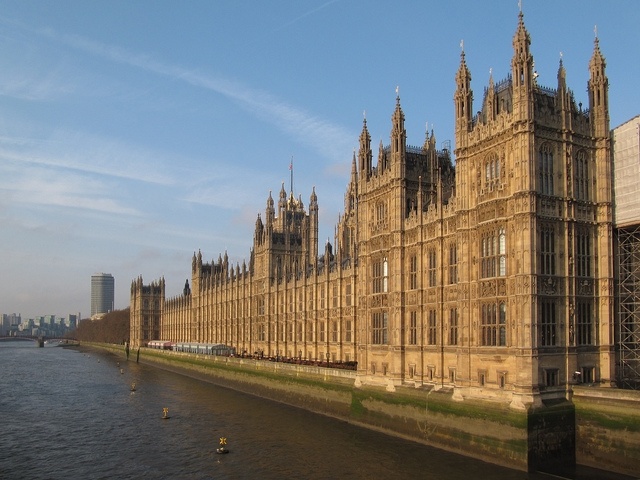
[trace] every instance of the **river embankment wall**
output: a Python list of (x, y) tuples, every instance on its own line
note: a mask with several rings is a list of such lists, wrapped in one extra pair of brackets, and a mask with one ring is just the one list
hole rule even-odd
[(572, 400), (576, 410), (576, 460), (580, 464), (634, 476), (640, 479), (640, 391), (609, 388), (596, 388), (585, 386), (574, 386)]
[[(542, 469), (554, 470), (554, 456), (562, 463), (568, 458), (581, 464), (626, 474), (637, 473), (640, 457), (640, 420), (637, 416), (639, 395), (593, 397), (589, 388), (578, 388), (572, 402), (562, 402), (535, 412), (516, 411), (503, 404), (466, 399), (462, 401), (455, 400), (450, 389), (400, 387), (390, 393), (382, 387), (355, 387), (355, 371), (248, 358), (201, 355), (141, 348), (139, 361), (249, 394), (280, 402), (403, 438), (497, 464), (526, 471)], [(123, 355), (124, 347), (97, 345)], [(136, 361), (137, 352), (131, 351), (129, 361)], [(632, 428), (623, 426), (630, 419)], [(635, 413), (629, 410), (635, 404)]]

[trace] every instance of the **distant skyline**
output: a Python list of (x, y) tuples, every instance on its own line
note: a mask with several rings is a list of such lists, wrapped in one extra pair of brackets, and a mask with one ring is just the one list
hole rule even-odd
[[(256, 216), (263, 213), (270, 190), (276, 198), (283, 182), (289, 192), (289, 164), (293, 160), (294, 192), (307, 205), (314, 185), (319, 204), (321, 246), (333, 237), (364, 115), (376, 154), (379, 141), (388, 144), (397, 86), (410, 145), (423, 145), (426, 129), (434, 131), (439, 147), (454, 139), (453, 96), (462, 40), (471, 75), (475, 110), (479, 108), (490, 73), (496, 82), (508, 77), (519, 10), (518, 1), (399, 2), (350, 0), (220, 1), (161, 2), (123, 1), (0, 1), (0, 224), (3, 228), (0, 256), (0, 311), (28, 318), (45, 315), (90, 317), (91, 275), (109, 271), (115, 279), (115, 309), (127, 308), (131, 281), (141, 274), (146, 282), (165, 276), (168, 297), (181, 294), (194, 252), (200, 250), (207, 262), (227, 252), (232, 265), (249, 259)], [(555, 89), (560, 55), (576, 100), (588, 108), (586, 86), (596, 30), (607, 64), (612, 129), (640, 113), (640, 64), (635, 60), (640, 42), (640, 1), (567, 0), (560, 2), (523, 0), (522, 8), (540, 85)]]

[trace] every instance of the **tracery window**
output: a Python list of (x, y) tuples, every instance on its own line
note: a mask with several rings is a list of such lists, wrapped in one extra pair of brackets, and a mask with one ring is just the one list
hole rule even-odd
[(372, 316), (372, 344), (380, 345), (388, 343), (388, 313), (385, 311), (381, 312), (374, 312)]
[(382, 257), (379, 261), (374, 261), (372, 267), (373, 289), (373, 293), (386, 293), (388, 290), (388, 262), (386, 257)]
[(386, 224), (387, 218), (387, 206), (385, 201), (378, 201), (375, 207), (375, 221), (378, 226)]
[(581, 301), (577, 303), (576, 313), (577, 319), (577, 345), (593, 345), (593, 325), (592, 306), (590, 301)]
[(482, 305), (481, 310), (481, 346), (506, 346), (506, 305), (503, 301), (498, 303), (487, 303)]
[(544, 195), (554, 195), (554, 169), (553, 154), (549, 144), (544, 144), (539, 151), (539, 163), (538, 167), (540, 187), (540, 193)]
[(500, 184), (500, 179), (502, 172), (502, 167), (501, 163), (499, 159), (496, 155), (490, 155), (484, 164), (484, 186), (488, 191), (492, 190)]
[(312, 321), (308, 321), (307, 324), (306, 339), (309, 343), (315, 341), (314, 330)]
[(487, 278), (506, 275), (506, 236), (504, 227), (485, 232), (482, 237), (481, 242), (481, 250), (480, 254), (481, 260), (481, 278)]
[(449, 284), (454, 284), (458, 282), (457, 274), (458, 272), (457, 265), (458, 261), (457, 254), (457, 245), (454, 243), (449, 246)]
[(544, 275), (556, 275), (556, 263), (555, 240), (554, 228), (550, 226), (545, 226), (540, 229), (540, 273)]
[(437, 321), (436, 310), (430, 309), (428, 313), (428, 320), (427, 343), (430, 345), (436, 345), (437, 341)]
[(417, 255), (411, 255), (409, 261), (409, 289), (413, 290), (417, 288)]
[(580, 150), (576, 155), (575, 178), (575, 197), (579, 200), (588, 201), (590, 193), (589, 184), (589, 167), (586, 154), (584, 150)]
[(586, 232), (578, 232), (576, 235), (576, 276), (581, 277), (591, 277), (591, 236)]
[(428, 284), (430, 288), (436, 286), (437, 276), (437, 264), (436, 249), (429, 249), (428, 254)]
[(557, 333), (556, 306), (554, 301), (550, 300), (543, 300), (540, 302), (539, 321), (539, 342), (540, 346), (555, 346), (557, 341)]
[(449, 314), (449, 345), (458, 345), (458, 312), (457, 308), (451, 308)]
[(417, 311), (411, 311), (410, 314), (409, 326), (408, 345), (417, 345)]
[(332, 321), (331, 324), (331, 341), (334, 342), (338, 342), (338, 322), (336, 321)]

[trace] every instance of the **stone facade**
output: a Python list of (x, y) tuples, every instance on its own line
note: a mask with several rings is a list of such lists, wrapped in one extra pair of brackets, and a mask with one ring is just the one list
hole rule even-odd
[(200, 251), (192, 257), (191, 281), (180, 296), (166, 299), (163, 278), (146, 286), (139, 277), (131, 285), (131, 342), (134, 347), (155, 339), (228, 344), (241, 353), (357, 363), (356, 385), (379, 385), (393, 392), (400, 385), (452, 389), (456, 398), (489, 398), (522, 409), (565, 397), (572, 384), (579, 382), (611, 385), (615, 379), (612, 242), (612, 181), (608, 105), (608, 82), (597, 38), (589, 65), (589, 109), (576, 105), (560, 59), (556, 88), (538, 86), (527, 32), (521, 12), (515, 32), (510, 76), (496, 83), (490, 76), (479, 111), (473, 114), (473, 92), (463, 50), (455, 80), (455, 152), (438, 148), (432, 131), (421, 147), (407, 145), (401, 101), (397, 95), (388, 147), (380, 144), (376, 166), (365, 118), (346, 193), (344, 212), (337, 225), (335, 246), (327, 243), (318, 257), (318, 198), (313, 190), (308, 208), (282, 185), (277, 204), (269, 193), (264, 218), (258, 215), (249, 263), (231, 266), (226, 255), (206, 264)]

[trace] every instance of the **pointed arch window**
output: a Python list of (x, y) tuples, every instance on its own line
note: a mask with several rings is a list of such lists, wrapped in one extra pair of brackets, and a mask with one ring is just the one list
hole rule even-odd
[(576, 276), (581, 277), (591, 277), (592, 273), (591, 262), (592, 255), (591, 254), (591, 237), (588, 231), (579, 231), (576, 235)]
[(557, 329), (556, 306), (555, 301), (547, 299), (541, 299), (539, 306), (539, 329), (538, 334), (539, 344), (541, 347), (550, 346), (555, 346), (557, 341)]
[(539, 175), (539, 192), (544, 195), (554, 195), (554, 164), (553, 153), (549, 144), (544, 144), (539, 151), (539, 163), (538, 167)]
[(432, 287), (436, 286), (437, 280), (437, 261), (436, 250), (433, 248), (428, 250), (428, 287)]
[(373, 293), (384, 293), (388, 292), (388, 262), (387, 257), (381, 257), (378, 261), (374, 261), (372, 265), (372, 289)]
[(458, 308), (451, 308), (449, 314), (449, 345), (458, 345)]
[(382, 288), (384, 293), (388, 292), (388, 262), (386, 257), (385, 257), (382, 264), (383, 266), (383, 275), (382, 282), (383, 280)]
[(449, 247), (449, 284), (454, 284), (458, 282), (458, 264), (457, 245), (453, 242)]
[(506, 336), (507, 332), (506, 327), (506, 303), (502, 301), (499, 305), (499, 309), (498, 342), (499, 346), (506, 346)]
[(486, 159), (483, 166), (484, 170), (484, 186), (485, 190), (490, 191), (496, 188), (501, 183), (501, 179), (503, 167), (502, 168), (501, 162), (497, 155), (493, 154)]
[(554, 228), (549, 226), (541, 228), (540, 233), (540, 273), (544, 275), (556, 275), (556, 262), (555, 239)]
[(480, 241), (480, 255), (481, 259), (480, 266), (481, 269), (480, 274), (481, 278), (487, 278), (499, 276), (505, 276), (507, 267), (506, 262), (506, 235), (504, 226), (495, 230), (491, 230), (484, 233)]
[(408, 333), (408, 345), (418, 345), (418, 330), (417, 313), (415, 310), (410, 312), (410, 317)]
[(502, 301), (498, 303), (486, 303), (481, 306), (481, 346), (506, 346), (506, 303)]
[(582, 150), (577, 153), (575, 171), (575, 195), (576, 199), (588, 202), (590, 193), (589, 190), (589, 173), (587, 156), (584, 150)]
[(417, 255), (414, 254), (409, 257), (409, 289), (413, 290), (417, 288), (418, 284), (417, 279), (418, 268)]
[(388, 342), (388, 314), (385, 310), (380, 312), (374, 312), (372, 315), (372, 344), (378, 345), (387, 344)]

